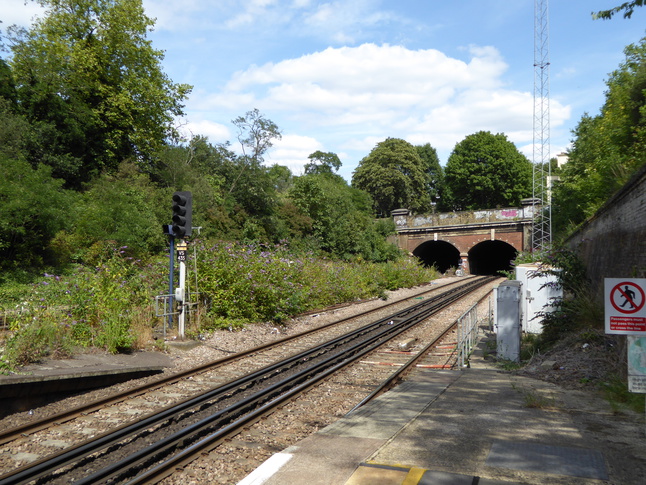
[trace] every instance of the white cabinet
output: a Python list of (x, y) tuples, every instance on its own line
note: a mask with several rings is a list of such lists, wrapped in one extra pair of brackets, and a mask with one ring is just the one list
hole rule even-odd
[(524, 332), (538, 334), (542, 332), (542, 321), (541, 312), (550, 312), (554, 310), (554, 305), (555, 299), (559, 300), (562, 296), (562, 289), (558, 286), (556, 276), (539, 271), (540, 264), (521, 264), (516, 267), (516, 279), (522, 283), (523, 292), (522, 297), (522, 328)]

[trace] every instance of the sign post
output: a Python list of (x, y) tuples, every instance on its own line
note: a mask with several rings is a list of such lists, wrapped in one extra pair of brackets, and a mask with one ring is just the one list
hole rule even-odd
[(180, 340), (183, 340), (185, 336), (185, 332), (186, 288), (186, 254), (188, 245), (183, 238), (177, 246), (177, 250), (179, 265), (179, 287), (176, 289), (175, 298), (179, 303), (179, 307), (178, 336)]
[(605, 306), (605, 330), (607, 334), (614, 334), (627, 335), (628, 351), (628, 384), (630, 392), (641, 393), (646, 393), (646, 278), (629, 279), (625, 278), (606, 278), (604, 282)]

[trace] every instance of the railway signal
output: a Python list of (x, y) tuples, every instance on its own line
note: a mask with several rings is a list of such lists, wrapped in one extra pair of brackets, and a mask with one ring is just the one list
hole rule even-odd
[[(173, 320), (173, 316), (174, 299), (178, 301), (182, 307), (180, 311), (180, 334), (183, 338), (183, 300), (185, 280), (185, 267), (186, 243), (183, 238), (192, 235), (192, 193), (188, 191), (178, 191), (173, 194), (172, 199), (173, 203), (172, 208), (172, 224), (166, 224), (162, 225), (163, 233), (168, 235), (170, 248), (169, 253), (169, 293), (166, 297), (168, 302), (165, 306), (166, 310), (164, 312), (168, 317), (168, 322), (169, 328), (172, 328)], [(174, 287), (174, 280), (175, 238), (179, 238), (180, 262), (180, 287), (177, 292)]]
[(192, 234), (192, 193), (187, 191), (180, 191), (174, 193), (172, 198), (173, 202), (172, 208), (173, 212), (172, 221), (172, 235), (176, 237), (183, 238)]

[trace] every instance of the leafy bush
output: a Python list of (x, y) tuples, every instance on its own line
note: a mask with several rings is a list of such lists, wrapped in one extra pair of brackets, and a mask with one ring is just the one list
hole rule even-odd
[[(339, 303), (383, 295), (384, 290), (417, 285), (428, 282), (437, 277), (437, 273), (408, 259), (385, 263), (367, 263), (360, 260), (352, 261), (321, 260), (310, 255), (300, 255), (290, 252), (286, 246), (278, 245), (273, 247), (227, 243), (220, 242), (198, 251), (198, 267), (200, 292), (210, 305), (209, 317), (217, 319), (229, 319), (233, 322), (272, 321), (280, 322), (298, 313)], [(224, 320), (215, 326), (229, 327)]]
[(203, 248), (198, 251), (198, 268), (200, 292), (208, 299), (210, 306), (210, 315), (248, 321), (267, 320), (279, 321), (299, 311), (302, 306), (301, 282), (302, 262), (291, 258), (284, 246), (276, 246), (272, 253), (267, 247), (251, 244), (245, 245), (237, 243), (219, 243), (207, 248)]
[(555, 276), (557, 285), (564, 291), (561, 299), (553, 303), (555, 310), (538, 314), (543, 320), (543, 331), (540, 339), (545, 342), (555, 342), (562, 336), (573, 331), (588, 328), (597, 328), (603, 325), (603, 310), (591, 294), (589, 281), (586, 275), (585, 267), (574, 251), (566, 248), (556, 248), (543, 254), (542, 260), (544, 264), (539, 268), (539, 272)]
[(99, 264), (94, 268), (78, 267), (74, 273), (62, 276), (47, 274), (35, 284), (9, 287), (12, 291), (22, 288), (21, 298), (13, 297), (19, 311), (11, 315), (10, 326), (12, 334), (5, 344), (2, 360), (9, 367), (37, 361), (46, 356), (67, 354), (75, 347), (97, 346), (113, 353), (131, 350), (136, 345), (144, 345), (132, 330), (133, 322), (138, 325), (138, 333), (151, 333), (152, 326), (156, 321), (152, 315), (151, 296), (163, 287), (164, 268), (156, 265), (145, 265), (129, 256), (126, 248), (106, 244), (95, 254)]
[[(160, 251), (164, 246), (164, 237), (161, 230), (162, 220), (158, 213), (159, 204), (155, 202), (163, 198), (164, 192), (153, 187), (148, 178), (133, 171), (132, 165), (123, 163), (117, 176), (102, 176), (83, 194), (71, 213), (75, 215), (74, 220), (68, 220), (69, 226), (57, 234), (52, 244), (60, 263), (71, 261), (97, 264), (96, 253), (101, 253), (106, 245), (128, 246), (130, 255), (142, 256)], [(168, 195), (168, 216), (170, 219), (170, 195)]]
[[(153, 315), (152, 297), (167, 285), (167, 257), (149, 265), (129, 256), (129, 248), (105, 243), (92, 248), (95, 267), (77, 266), (72, 273), (64, 275), (47, 274), (33, 285), (13, 285), (3, 288), (3, 294), (11, 296), (7, 304), (22, 310), (13, 317), (11, 326), (12, 336), (6, 341), (0, 362), (0, 368), (5, 369), (35, 361), (51, 355), (65, 355), (77, 347), (97, 347), (112, 352), (122, 352), (150, 345), (153, 325), (159, 322)], [(221, 242), (199, 247), (197, 262), (200, 299), (207, 304), (208, 314), (200, 317), (199, 327), (191, 332), (222, 328), (237, 329), (250, 322), (265, 321), (281, 322), (296, 314), (344, 302), (383, 296), (385, 290), (414, 286), (428, 282), (438, 275), (432, 270), (423, 267), (414, 260), (405, 258), (385, 263), (372, 263), (361, 260), (343, 261), (316, 258), (311, 254), (298, 254), (284, 245), (272, 246)]]
[(46, 356), (63, 357), (71, 355), (73, 348), (71, 344), (69, 327), (63, 323), (57, 323), (60, 319), (56, 312), (42, 307), (34, 313), (24, 314), (12, 322), (12, 327), (19, 330), (14, 332), (7, 342), (3, 360), (11, 367), (17, 365), (24, 365), (39, 361)]

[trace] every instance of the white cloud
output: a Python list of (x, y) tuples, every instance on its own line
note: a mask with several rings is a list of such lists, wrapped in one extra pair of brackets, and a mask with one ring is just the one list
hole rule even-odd
[[(227, 85), (225, 94), (221, 99), (253, 92), (258, 99), (263, 99), (266, 106), (279, 110), (313, 110), (335, 119), (327, 121), (338, 123), (340, 113), (351, 113), (350, 122), (357, 122), (357, 115), (361, 112), (364, 119), (374, 119), (390, 109), (394, 113), (412, 109), (417, 110), (430, 109), (448, 102), (461, 90), (474, 86), (490, 89), (501, 86), (500, 77), (507, 67), (496, 50), (492, 48), (474, 48), (472, 61), (466, 62), (451, 58), (436, 50), (410, 50), (400, 46), (365, 44), (357, 47), (330, 48), (298, 58), (257, 66), (235, 73)], [(384, 122), (390, 122), (393, 116), (389, 116)]]
[(281, 140), (276, 141), (270, 153), (265, 160), (265, 165), (272, 165), (276, 164), (286, 166), (296, 175), (302, 174), (304, 165), (310, 162), (308, 156), (318, 150), (325, 151), (322, 144), (314, 138), (308, 136), (294, 135), (284, 135)]
[[(200, 100), (200, 109), (213, 112), (232, 109), (236, 106), (258, 107), (277, 123), (285, 133), (304, 135), (307, 139), (318, 140), (336, 154), (345, 149), (354, 159), (350, 163), (355, 165), (379, 142), (388, 137), (403, 138), (414, 144), (430, 143), (437, 148), (444, 160), (455, 145), (466, 136), (481, 130), (507, 134), (510, 140), (520, 145), (532, 142), (533, 98), (531, 92), (505, 89), (504, 75), (508, 67), (498, 50), (492, 47), (469, 46), (467, 60), (456, 59), (434, 49), (411, 50), (401, 46), (364, 44), (356, 47), (329, 48), (297, 58), (256, 66), (234, 73), (224, 89)], [(552, 99), (551, 118), (552, 126), (560, 126), (570, 115), (570, 108)], [(288, 160), (293, 158), (277, 155), (272, 149), (272, 157)]]
[(305, 9), (302, 13), (302, 23), (305, 30), (311, 35), (317, 35), (328, 39), (338, 45), (353, 44), (365, 36), (367, 31), (374, 30), (387, 29), (389, 24), (394, 22), (398, 24), (406, 24), (410, 23), (390, 11), (380, 10), (380, 3), (373, 0), (357, 0), (351, 1), (341, 0), (321, 3), (312, 9)]
[(211, 143), (223, 143), (231, 140), (231, 133), (228, 127), (218, 123), (207, 120), (192, 121), (188, 120), (178, 129), (180, 133), (184, 138), (189, 139), (195, 136), (199, 135), (207, 137)]

